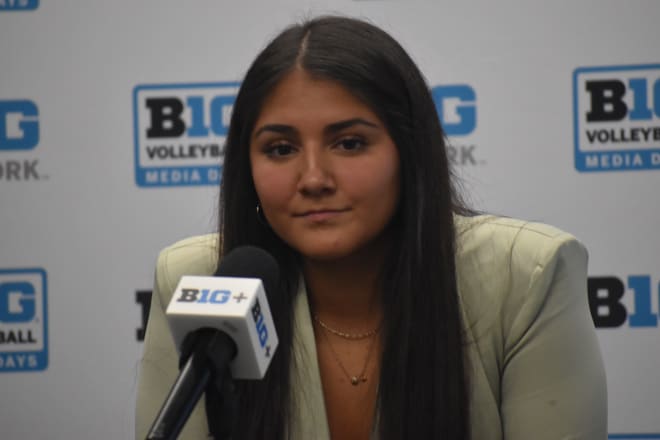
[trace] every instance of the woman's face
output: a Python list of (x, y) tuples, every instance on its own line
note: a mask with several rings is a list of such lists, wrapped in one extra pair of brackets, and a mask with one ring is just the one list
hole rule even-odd
[(336, 82), (313, 78), (301, 69), (295, 69), (279, 83), (265, 101), (251, 135), (250, 146), (250, 159), (255, 188), (264, 214), (273, 231), (290, 246), (310, 260), (330, 260), (339, 259), (369, 250), (383, 234), (398, 205), (400, 189), (399, 157), (398, 152), (383, 123), (367, 106)]

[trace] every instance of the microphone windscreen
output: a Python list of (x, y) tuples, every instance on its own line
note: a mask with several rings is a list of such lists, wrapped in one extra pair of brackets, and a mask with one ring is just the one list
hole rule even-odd
[(277, 262), (269, 253), (262, 249), (254, 246), (242, 246), (234, 249), (224, 256), (214, 276), (225, 277), (258, 278), (262, 280), (265, 291), (269, 294), (276, 292), (279, 284), (279, 268)]

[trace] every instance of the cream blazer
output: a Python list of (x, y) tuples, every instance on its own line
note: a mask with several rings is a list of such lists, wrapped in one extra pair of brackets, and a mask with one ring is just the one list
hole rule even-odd
[[(587, 300), (587, 252), (574, 237), (551, 226), (492, 216), (457, 217), (457, 279), (463, 317), (468, 337), (467, 351), (470, 380), (472, 439), (477, 440), (603, 440), (607, 438), (607, 399), (604, 367)], [(166, 248), (159, 255), (138, 386), (136, 420), (136, 439), (144, 439), (177, 374), (178, 356), (166, 322), (164, 312), (181, 275), (213, 275), (217, 261), (217, 234), (187, 238)], [(297, 357), (295, 365), (305, 365), (304, 371), (292, 371), (292, 409), (295, 416), (289, 431), (293, 440), (330, 439), (317, 359), (314, 335), (304, 283), (296, 299), (293, 356)], [(208, 439), (208, 430), (203, 399), (201, 399), (181, 434), (181, 439)]]

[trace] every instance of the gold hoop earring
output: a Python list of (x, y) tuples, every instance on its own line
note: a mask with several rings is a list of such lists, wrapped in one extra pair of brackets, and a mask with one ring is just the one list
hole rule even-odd
[(265, 226), (269, 226), (269, 225), (261, 208), (260, 204), (257, 201), (256, 208), (255, 206), (257, 220), (263, 225)]

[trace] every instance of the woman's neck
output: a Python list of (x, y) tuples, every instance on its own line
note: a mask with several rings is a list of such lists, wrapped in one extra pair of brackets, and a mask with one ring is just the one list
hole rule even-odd
[(379, 243), (367, 250), (340, 260), (326, 261), (317, 261), (305, 260), (303, 264), (303, 272), (313, 314), (329, 324), (333, 324), (347, 331), (355, 331), (370, 330), (378, 326), (382, 320), (381, 279), (382, 268), (386, 253), (385, 243)]

